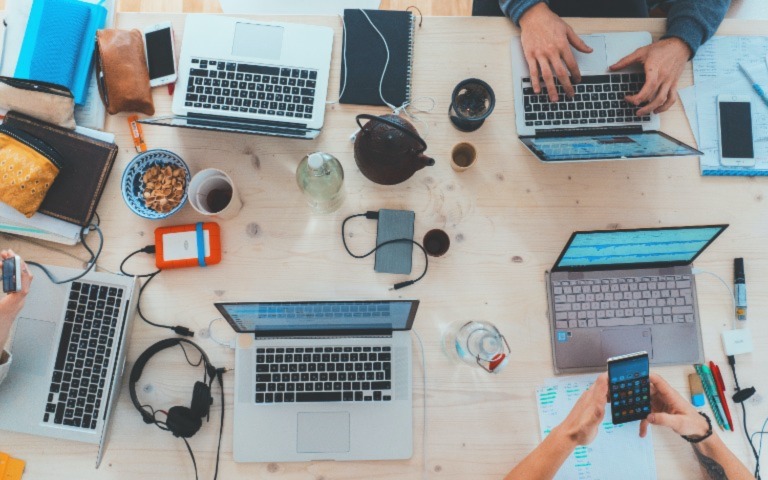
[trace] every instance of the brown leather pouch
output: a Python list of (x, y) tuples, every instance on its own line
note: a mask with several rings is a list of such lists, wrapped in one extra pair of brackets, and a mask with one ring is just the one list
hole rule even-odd
[(101, 98), (109, 114), (114, 114), (122, 112), (139, 112), (148, 115), (154, 115), (154, 109), (142, 35), (140, 31), (135, 29), (130, 31), (114, 29), (106, 29), (97, 31), (97, 46), (98, 60), (97, 64), (98, 86)]

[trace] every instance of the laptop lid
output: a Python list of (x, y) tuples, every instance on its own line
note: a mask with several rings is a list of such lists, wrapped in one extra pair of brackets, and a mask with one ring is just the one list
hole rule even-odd
[(213, 304), (237, 333), (253, 333), (257, 336), (285, 336), (372, 335), (390, 334), (394, 331), (411, 329), (419, 303), (418, 299), (400, 301), (348, 301), (217, 303)]
[(551, 272), (566, 271), (585, 271), (653, 268), (663, 268), (690, 265), (729, 225), (700, 226), (639, 229), (574, 232), (553, 267)]
[(686, 156), (698, 156), (704, 153), (660, 131), (643, 131), (640, 127), (615, 128), (601, 128), (577, 131), (571, 130), (551, 131), (533, 136), (523, 136), (519, 137), (524, 145), (543, 162), (552, 163), (568, 161), (578, 161)]
[(288, 122), (250, 121), (240, 121), (234, 118), (191, 114), (187, 116), (174, 115), (140, 119), (139, 123), (151, 125), (156, 125), (205, 130), (230, 132), (257, 135), (277, 136), (304, 139), (314, 139), (320, 134), (319, 130), (304, 128), (299, 124), (293, 124)]

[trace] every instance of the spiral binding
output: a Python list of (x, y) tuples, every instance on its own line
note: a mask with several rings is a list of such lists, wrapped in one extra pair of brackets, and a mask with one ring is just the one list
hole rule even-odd
[(412, 80), (413, 58), (414, 39), (415, 31), (415, 15), (411, 11), (411, 21), (409, 34), (408, 51), (408, 60), (407, 73), (406, 92), (405, 103), (410, 103), (411, 101)]

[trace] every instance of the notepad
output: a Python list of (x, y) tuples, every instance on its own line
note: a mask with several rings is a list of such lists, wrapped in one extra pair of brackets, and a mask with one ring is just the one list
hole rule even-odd
[(64, 85), (72, 91), (77, 104), (84, 103), (90, 76), (96, 30), (103, 28), (106, 20), (107, 10), (102, 6), (76, 0), (34, 0), (25, 32), (14, 76), (20, 78), (37, 80)]
[[(606, 412), (595, 440), (590, 445), (577, 447), (564, 463), (556, 475), (555, 480), (587, 479), (594, 480), (607, 480), (617, 478), (617, 472), (621, 472), (621, 479), (626, 480), (656, 480), (656, 473), (652, 437), (650, 428), (645, 438), (639, 438), (639, 421), (617, 425), (613, 425), (610, 415), (610, 406), (606, 404)], [(536, 390), (541, 436), (542, 440), (558, 425), (565, 419), (578, 399), (596, 379), (596, 375), (585, 375), (549, 379), (544, 385)]]
[[(414, 17), (411, 12), (401, 11), (346, 9), (343, 18), (345, 31), (344, 42), (344, 54), (342, 60), (340, 80), (340, 103), (366, 105), (385, 105), (388, 103), (397, 107), (411, 100), (411, 79), (413, 51)], [(389, 62), (387, 62), (387, 49), (376, 27), (386, 40), (389, 51)], [(380, 95), (379, 88), (383, 72), (384, 76)]]

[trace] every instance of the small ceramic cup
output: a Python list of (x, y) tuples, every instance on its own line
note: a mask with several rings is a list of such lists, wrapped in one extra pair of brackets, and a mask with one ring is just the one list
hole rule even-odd
[(450, 239), (447, 233), (439, 229), (432, 229), (423, 237), (423, 245), (428, 255), (435, 257), (439, 257), (447, 253), (450, 246)]
[(223, 171), (213, 168), (209, 168), (201, 171), (193, 176), (189, 186), (188, 194), (190, 203), (195, 210), (202, 215), (213, 216), (223, 219), (230, 219), (236, 216), (242, 208), (242, 202), (235, 185), (231, 178)]
[(469, 143), (463, 142), (454, 146), (451, 153), (451, 167), (457, 172), (462, 172), (470, 168), (476, 163), (477, 157), (477, 152), (474, 146)]

